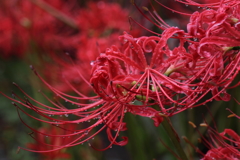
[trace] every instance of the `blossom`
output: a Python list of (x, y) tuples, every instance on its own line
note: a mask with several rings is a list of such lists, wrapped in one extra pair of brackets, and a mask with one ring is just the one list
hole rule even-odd
[[(215, 129), (210, 126), (205, 122), (200, 124), (201, 127), (207, 127), (207, 132), (208, 132), (207, 136), (203, 136), (199, 130), (197, 129), (198, 132), (201, 137), (202, 138), (198, 139), (199, 142), (204, 144), (208, 149), (209, 150), (205, 153), (204, 153), (196, 147), (185, 137), (182, 138), (193, 147), (196, 151), (197, 152), (201, 154), (203, 158), (200, 159), (203, 160), (236, 160), (240, 158), (240, 146), (239, 148), (240, 140), (240, 136), (234, 130), (230, 129), (224, 129), (224, 131), (220, 133)], [(189, 124), (194, 128), (196, 128), (196, 126), (193, 122), (189, 121)], [(215, 123), (214, 121), (214, 125), (216, 129)]]
[[(58, 55), (52, 53), (53, 60), (59, 62), (60, 65), (53, 64), (46, 65), (47, 71), (44, 73), (53, 86), (62, 91), (67, 92), (71, 91), (71, 87), (64, 82), (67, 81), (72, 85), (79, 91), (86, 94), (92, 91), (79, 76), (79, 72), (83, 75), (85, 79), (89, 80), (91, 73), (91, 65), (94, 60), (110, 46), (114, 44), (120, 48), (121, 44), (118, 39), (119, 34), (123, 32), (129, 30), (129, 22), (127, 16), (130, 12), (125, 8), (121, 7), (118, 3), (112, 3), (101, 1), (94, 3), (90, 1), (86, 3), (86, 7), (79, 10), (79, 14), (73, 18), (78, 25), (79, 33), (75, 34), (72, 39), (73, 42), (68, 43), (64, 41), (64, 46), (66, 46), (66, 52), (72, 56), (75, 65), (70, 64), (68, 60), (60, 59)], [(134, 36), (139, 36), (140, 32), (139, 28), (129, 32)], [(49, 68), (53, 71), (49, 74)]]
[[(74, 37), (70, 36), (75, 30), (68, 26), (67, 22), (60, 18), (56, 13), (56, 10), (61, 9), (61, 12), (57, 12), (59, 14), (63, 17), (63, 16), (70, 15), (75, 16), (72, 12), (72, 5), (78, 3), (75, 1), (70, 2), (72, 3), (67, 3), (61, 0), (52, 1), (47, 3), (44, 1), (38, 1), (41, 3), (47, 4), (48, 8), (49, 8), (55, 11), (55, 15), (49, 13), (45, 10), (40, 7), (36, 4), (33, 3), (36, 1), (24, 1), (4, 0), (1, 2), (0, 13), (0, 19), (2, 23), (0, 30), (1, 39), (0, 44), (0, 48), (4, 56), (8, 57), (12, 55), (16, 55), (20, 57), (32, 50), (31, 49), (39, 47), (43, 51), (51, 51), (62, 50), (66, 47), (63, 42), (63, 40), (69, 39), (69, 42)], [(64, 29), (66, 32), (59, 32)]]
[[(207, 142), (207, 145), (209, 145), (210, 149), (204, 156), (201, 160), (210, 160), (214, 159), (219, 160), (217, 159), (228, 160), (236, 160), (240, 158), (240, 146), (239, 148), (240, 141), (240, 137), (237, 133), (230, 129), (226, 129), (221, 133), (219, 133), (215, 132), (211, 134), (211, 138), (214, 144)], [(228, 141), (229, 143), (226, 142)]]
[(239, 73), (239, 54), (238, 47), (240, 43), (239, 39), (240, 31), (238, 26), (239, 16), (238, 10), (240, 5), (238, 1), (231, 1), (230, 3), (222, 4), (215, 8), (215, 7), (210, 8), (201, 12), (197, 12), (193, 13), (190, 19), (190, 22), (187, 27), (189, 35), (193, 37), (194, 41), (193, 43), (189, 45), (189, 51), (193, 54), (199, 55), (201, 57), (205, 57), (206, 61), (211, 61), (211, 63), (206, 70), (208, 72), (204, 73), (209, 76), (207, 80), (203, 80), (206, 82), (213, 83), (218, 87), (212, 88), (212, 93), (214, 97), (221, 87), (222, 89), (223, 96), (219, 96), (219, 95), (214, 98), (217, 100), (223, 100), (227, 101), (230, 99), (230, 95), (226, 94), (226, 90), (233, 80)]
[[(57, 135), (64, 135), (76, 128), (76, 125), (72, 124), (70, 125), (68, 124), (66, 129), (61, 129), (53, 126), (49, 126), (49, 128), (43, 127), (42, 127), (35, 131), (31, 133), (30, 134), (36, 141), (33, 143), (28, 143), (27, 146), (29, 148), (35, 150), (41, 151), (46, 150), (45, 145), (42, 145), (42, 143), (44, 143), (46, 144), (50, 142), (52, 145), (56, 145), (69, 143), (73, 139), (70, 139), (74, 137), (68, 138), (70, 137), (56, 136)], [(50, 153), (42, 152), (40, 152), (41, 159), (46, 160), (54, 160), (63, 158), (68, 159), (72, 156), (71, 155), (67, 153), (62, 149), (62, 150), (55, 151)], [(46, 148), (50, 148), (53, 146), (49, 146)], [(49, 135), (56, 135), (54, 136), (47, 136)], [(33, 137), (33, 135), (37, 135), (35, 136)]]
[[(231, 27), (223, 25), (236, 25), (229, 22), (227, 18), (229, 14), (227, 11), (230, 8), (224, 6), (218, 10), (211, 10), (209, 14), (217, 17), (219, 12), (223, 15), (211, 21), (205, 29), (204, 15), (210, 11), (204, 11), (200, 13), (194, 13), (191, 17), (187, 32), (178, 28), (167, 25), (163, 27), (163, 33), (156, 36), (144, 36), (136, 38), (130, 34), (126, 32), (118, 38), (123, 45), (114, 45), (105, 51), (101, 51), (99, 55), (91, 54), (95, 52), (90, 49), (84, 48), (85, 53), (90, 52), (90, 55), (77, 55), (80, 60), (84, 61), (87, 56), (92, 57), (96, 57), (96, 60), (89, 63), (92, 67), (90, 77), (87, 65), (83, 64), (82, 70), (78, 69), (82, 65), (74, 65), (66, 68), (68, 73), (64, 72), (67, 78), (63, 78), (66, 82), (67, 86), (73, 90), (74, 95), (69, 95), (65, 93), (60, 89), (55, 87), (42, 78), (38, 72), (32, 67), (33, 71), (42, 81), (55, 95), (53, 101), (40, 91), (43, 95), (52, 105), (45, 105), (32, 98), (26, 93), (16, 84), (15, 84), (22, 92), (27, 97), (24, 99), (13, 93), (14, 99), (2, 93), (6, 97), (13, 101), (13, 104), (18, 110), (23, 112), (33, 119), (52, 125), (58, 129), (66, 130), (67, 125), (83, 123), (82, 129), (73, 129), (66, 133), (59, 133), (65, 135), (47, 135), (54, 137), (60, 137), (67, 136), (72, 137), (70, 141), (59, 144), (48, 144), (42, 143), (47, 146), (46, 150), (40, 151), (33, 149), (25, 149), (30, 151), (41, 152), (46, 152), (55, 151), (80, 144), (86, 143), (94, 148), (91, 143), (93, 138), (99, 133), (105, 129), (110, 143), (110, 144), (102, 149), (97, 150), (104, 150), (116, 145), (122, 146), (127, 144), (128, 138), (124, 136), (120, 136), (121, 132), (127, 130), (126, 122), (124, 122), (124, 117), (126, 112), (150, 118), (154, 121), (154, 125), (157, 126), (163, 121), (162, 115), (168, 116), (172, 116), (181, 112), (187, 109), (199, 106), (213, 100), (230, 100), (230, 96), (226, 91), (239, 72), (240, 58), (238, 42), (240, 38), (232, 33), (238, 33), (238, 28)], [(95, 96), (89, 96), (74, 86), (71, 82), (75, 77), (72, 71), (76, 70), (80, 80), (90, 91), (94, 91)], [(179, 42), (174, 47), (170, 47), (169, 42), (172, 38)], [(31, 115), (24, 110), (29, 109), (35, 111), (36, 115)], [(39, 132), (25, 123), (30, 129), (39, 134), (45, 135), (46, 133)], [(209, 92), (213, 93), (209, 98), (204, 99)], [(71, 117), (67, 120), (62, 120), (62, 116)], [(96, 27), (103, 22), (96, 21)], [(82, 36), (83, 39), (88, 38), (92, 33), (87, 36)], [(85, 41), (87, 46), (93, 42)], [(203, 23), (199, 25), (199, 18)], [(227, 134), (233, 135), (229, 130)], [(118, 25), (112, 25), (118, 29)], [(218, 152), (223, 152), (221, 148)], [(235, 13), (234, 9), (231, 13)], [(97, 32), (93, 34), (101, 34)], [(90, 80), (87, 79), (88, 75)]]
[[(235, 87), (239, 85), (239, 83), (230, 88), (230, 85), (238, 74), (239, 72), (239, 41), (239, 29), (238, 25), (239, 19), (239, 1), (232, 1), (228, 3), (223, 3), (226, 1), (200, 3), (185, 1), (178, 1), (176, 2), (191, 6), (197, 6), (199, 11), (194, 12), (193, 14), (185, 13), (169, 8), (157, 1), (157, 3), (166, 8), (175, 12), (186, 16), (190, 16), (190, 20), (187, 26), (187, 32), (183, 33), (186, 40), (189, 55), (194, 56), (194, 61), (188, 64), (196, 65), (193, 71), (196, 74), (195, 81), (201, 81), (198, 86), (199, 90), (194, 97), (196, 103), (210, 91), (213, 95), (203, 103), (194, 105), (199, 106), (214, 99), (219, 100), (229, 101), (231, 97), (227, 92), (226, 89)], [(155, 9), (151, 12), (146, 8), (143, 10), (147, 10), (155, 21), (150, 20), (141, 10), (137, 7), (146, 18), (160, 29), (165, 30), (172, 28), (156, 13)], [(163, 36), (160, 33), (151, 32), (159, 36)], [(189, 108), (194, 107), (190, 104)]]

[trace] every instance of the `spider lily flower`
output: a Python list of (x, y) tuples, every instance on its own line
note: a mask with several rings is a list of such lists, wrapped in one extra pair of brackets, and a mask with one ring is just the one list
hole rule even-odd
[[(74, 96), (68, 95), (56, 89), (49, 84), (33, 69), (35, 73), (56, 96), (54, 102), (44, 95), (53, 106), (50, 106), (40, 103), (29, 96), (19, 87), (15, 84), (25, 95), (27, 99), (23, 99), (13, 93), (16, 99), (6, 96), (7, 98), (11, 99), (18, 110), (23, 112), (32, 118), (55, 126), (64, 128), (65, 125), (69, 124), (84, 123), (86, 127), (80, 130), (75, 130), (65, 135), (55, 135), (60, 137), (67, 136), (79, 136), (67, 144), (59, 145), (51, 144), (52, 148), (47, 151), (54, 151), (80, 144), (87, 142), (91, 146), (91, 140), (100, 132), (105, 129), (107, 133), (110, 143), (106, 148), (99, 150), (110, 148), (113, 144), (118, 145), (126, 145), (128, 140), (125, 136), (122, 141), (118, 141), (119, 133), (127, 129), (126, 124), (123, 120), (126, 112), (138, 115), (153, 118), (155, 126), (159, 125), (163, 119), (159, 114), (160, 112), (167, 113), (163, 105), (175, 102), (171, 96), (190, 90), (185, 84), (178, 82), (181, 80), (172, 80), (170, 76), (177, 77), (172, 72), (178, 68), (182, 68), (182, 58), (179, 58), (177, 63), (171, 55), (175, 56), (178, 51), (184, 51), (182, 41), (180, 47), (173, 51), (169, 50), (167, 46), (167, 41), (175, 32), (181, 35), (182, 31), (176, 28), (172, 28), (165, 32), (165, 37), (146, 37), (134, 38), (130, 35), (126, 33), (119, 38), (124, 44), (122, 53), (114, 46), (99, 56), (93, 64), (92, 75), (89, 83), (80, 73), (80, 77), (85, 81), (87, 85), (92, 86), (97, 95), (92, 97), (89, 97), (79, 92), (72, 87), (78, 96)], [(58, 99), (62, 99), (78, 107), (71, 109), (65, 107), (60, 103)], [(34, 111), (43, 118), (28, 114), (23, 108), (20, 108), (19, 104)], [(71, 120), (63, 120), (57, 116), (72, 116)], [(164, 64), (165, 56), (169, 56), (168, 63)], [(155, 104), (161, 106), (155, 109), (150, 106)], [(30, 129), (35, 130), (25, 123)], [(166, 54), (162, 51), (166, 48)], [(138, 106), (137, 103), (143, 103)], [(27, 149), (26, 150), (34, 151), (35, 150)], [(40, 153), (45, 151), (36, 151)], [(161, 52), (161, 56), (157, 53)], [(46, 133), (41, 133), (45, 135)]]
[[(0, 49), (2, 53), (6, 56), (15, 55), (21, 57), (30, 50), (33, 42), (44, 51), (50, 51), (59, 49), (63, 49), (63, 45), (59, 44), (67, 44), (63, 42), (63, 38), (65, 42), (67, 37), (68, 39), (70, 35), (71, 29), (63, 33), (58, 31), (64, 28), (66, 24), (61, 22), (61, 21), (47, 12), (43, 10), (36, 5), (29, 1), (21, 1), (17, 2), (13, 0), (8, 1), (4, 0), (1, 3), (0, 19), (3, 24), (0, 28), (1, 39), (0, 42)], [(58, 0), (53, 2), (49, 2), (48, 5), (50, 8), (62, 10), (61, 15), (71, 14), (71, 5), (78, 3), (76, 2), (66, 3), (60, 0)], [(41, 1), (45, 3), (45, 1)]]
[[(196, 151), (197, 152), (199, 153), (204, 157), (200, 159), (203, 160), (236, 160), (240, 158), (240, 145), (239, 147), (240, 141), (240, 137), (236, 132), (231, 129), (224, 129), (224, 131), (220, 133), (206, 123), (203, 123), (199, 125), (202, 127), (207, 127), (208, 134), (207, 137), (202, 135), (198, 129), (197, 130), (199, 134), (201, 137), (198, 141), (206, 146), (209, 150), (205, 153), (204, 153), (196, 147), (185, 137), (182, 138), (193, 147)], [(194, 128), (196, 128), (196, 126), (193, 122), (189, 121), (189, 124)]]
[[(122, 48), (113, 46), (100, 55), (96, 60), (92, 62), (92, 69), (90, 81), (87, 81), (82, 72), (78, 72), (79, 77), (98, 95), (91, 97), (80, 92), (73, 86), (69, 83), (67, 84), (78, 96), (69, 95), (55, 88), (47, 82), (32, 68), (35, 73), (42, 81), (55, 95), (55, 99), (53, 101), (43, 94), (52, 105), (51, 106), (43, 104), (35, 100), (22, 90), (19, 86), (15, 84), (23, 93), (26, 97), (25, 100), (13, 93), (15, 99), (2, 94), (11, 100), (18, 110), (23, 112), (33, 119), (47, 123), (61, 129), (65, 129), (66, 125), (73, 124), (83, 123), (83, 129), (77, 130), (73, 130), (63, 135), (55, 135), (38, 132), (39, 134), (56, 137), (63, 137), (68, 136), (73, 137), (69, 142), (62, 144), (45, 144), (53, 148), (42, 151), (38, 151), (31, 149), (26, 150), (38, 152), (46, 152), (55, 151), (80, 144), (87, 143), (94, 148), (91, 143), (92, 139), (101, 131), (106, 130), (110, 143), (107, 147), (98, 150), (104, 150), (110, 148), (113, 144), (122, 146), (127, 144), (128, 138), (123, 136), (119, 141), (119, 134), (127, 129), (124, 119), (125, 113), (128, 112), (153, 119), (155, 126), (159, 126), (163, 119), (160, 114), (171, 116), (187, 109), (202, 105), (214, 99), (219, 100), (229, 100), (230, 96), (225, 91), (239, 72), (239, 53), (234, 51), (234, 47), (219, 51), (215, 55), (207, 56), (201, 56), (199, 50), (204, 50), (204, 44), (200, 48), (199, 42), (196, 46), (189, 45), (189, 53), (184, 46), (187, 42), (195, 42), (188, 39), (188, 33), (175, 27), (167, 26), (164, 30), (160, 37), (156, 36), (134, 38), (129, 34), (125, 33), (119, 38), (123, 45)], [(172, 37), (176, 39), (180, 42), (175, 48), (170, 49), (168, 42)], [(208, 92), (212, 92), (213, 96), (203, 102), (199, 102)], [(27, 113), (24, 108), (32, 110), (42, 118)], [(61, 100), (71, 103), (73, 107), (65, 107)], [(24, 122), (34, 133), (38, 131)], [(59, 117), (63, 116), (70, 117), (69, 120), (63, 120)], [(216, 47), (210, 47), (211, 51), (216, 51)], [(22, 109), (19, 105), (23, 106)]]
[[(130, 35), (126, 33), (118, 38), (123, 44), (122, 48), (113, 46), (100, 55), (92, 64), (92, 73), (89, 83), (80, 72), (79, 75), (87, 85), (91, 87), (97, 95), (92, 97), (87, 96), (83, 94), (76, 89), (69, 83), (68, 84), (78, 96), (74, 96), (63, 93), (49, 84), (32, 68), (35, 73), (56, 96), (55, 101), (51, 100), (43, 94), (52, 105), (52, 107), (41, 103), (28, 96), (20, 87), (15, 84), (25, 95), (28, 99), (23, 99), (13, 93), (16, 99), (3, 95), (12, 100), (14, 105), (18, 110), (23, 112), (32, 118), (58, 127), (65, 128), (64, 125), (83, 123), (83, 129), (79, 130), (73, 130), (65, 135), (55, 135), (61, 137), (65, 136), (76, 137), (72, 141), (65, 144), (55, 145), (57, 144), (50, 144), (53, 148), (46, 151), (36, 151), (41, 152), (55, 151), (87, 142), (91, 147), (91, 140), (100, 132), (105, 129), (107, 133), (110, 144), (105, 148), (99, 150), (110, 148), (113, 144), (122, 146), (127, 144), (128, 138), (123, 136), (123, 140), (119, 140), (119, 133), (127, 129), (124, 119), (125, 112), (128, 112), (153, 119), (156, 127), (164, 120), (159, 113), (169, 116), (176, 114), (190, 108), (198, 106), (217, 97), (222, 93), (226, 95), (224, 90), (217, 91), (211, 98), (204, 102), (198, 103), (209, 91), (218, 89), (219, 86), (209, 83), (205, 83), (210, 81), (209, 76), (205, 74), (207, 68), (212, 62), (207, 59), (196, 57), (185, 50), (184, 45), (186, 41), (184, 31), (174, 27), (166, 29), (163, 33), (161, 37), (155, 36), (134, 38)], [(179, 39), (179, 45), (172, 50), (168, 46), (167, 41), (172, 37)], [(34, 111), (43, 118), (28, 114), (23, 108), (20, 108), (19, 104)], [(58, 100), (61, 99), (73, 105), (71, 108), (67, 108)], [(57, 116), (72, 116), (71, 120), (63, 120)], [(36, 132), (37, 131), (25, 123), (28, 127)], [(31, 149), (25, 149), (32, 151)]]
[(206, 141), (205, 143), (210, 147), (210, 149), (204, 156), (201, 160), (223, 159), (224, 160), (235, 160), (240, 159), (240, 137), (237, 133), (230, 129), (225, 129), (222, 133), (218, 133), (215, 131), (211, 134), (211, 138), (213, 142), (213, 144), (210, 144), (212, 143)]
[[(122, 8), (118, 3), (111, 3), (102, 1), (96, 2), (92, 2), (90, 1), (86, 3), (86, 7), (80, 9), (76, 17), (74, 17), (79, 27), (79, 34), (75, 34), (73, 40), (69, 40), (63, 39), (68, 52), (73, 57), (74, 65), (65, 59), (60, 59), (58, 55), (52, 54), (54, 61), (58, 61), (60, 65), (52, 64), (46, 65), (48, 69), (46, 70), (45, 74), (48, 79), (48, 81), (52, 81), (52, 85), (58, 89), (64, 92), (68, 92), (72, 90), (65, 82), (66, 80), (73, 85), (75, 89), (85, 94), (89, 94), (92, 90), (89, 86), (85, 85), (84, 81), (79, 77), (79, 72), (83, 73), (84, 78), (88, 80), (90, 79), (91, 71), (91, 66), (92, 62), (98, 57), (100, 53), (105, 52), (106, 48), (114, 44), (119, 47), (122, 45), (118, 39), (119, 35), (124, 31), (128, 31), (129, 27), (128, 16), (129, 12), (126, 8)], [(140, 36), (140, 29), (135, 29), (129, 32), (134, 36)], [(49, 73), (49, 69), (50, 67), (53, 71)], [(71, 45), (71, 41), (76, 41)]]
[(211, 83), (215, 85), (212, 89), (212, 94), (215, 95), (219, 92), (220, 88), (222, 88), (222, 96), (215, 96), (215, 100), (223, 100), (227, 101), (230, 99), (230, 95), (226, 94), (226, 90), (229, 86), (233, 80), (239, 73), (240, 60), (239, 47), (240, 42), (239, 15), (238, 11), (240, 6), (239, 1), (232, 1), (225, 4), (223, 0), (221, 3), (217, 3), (208, 9), (201, 12), (196, 12), (191, 15), (190, 22), (187, 27), (189, 36), (192, 36), (193, 42), (189, 46), (189, 52), (197, 56), (202, 57), (210, 63), (209, 67), (205, 65), (206, 69), (204, 74), (209, 76), (207, 79), (201, 79), (207, 83)]
[(193, 37), (194, 41), (200, 43), (193, 43), (193, 45), (197, 45), (197, 51), (199, 55), (205, 57), (209, 57), (215, 55), (215, 52), (213, 52), (206, 50), (207, 47), (214, 48), (218, 48), (218, 49), (226, 47), (235, 47), (239, 46), (240, 32), (239, 24), (239, 20), (240, 16), (238, 12), (240, 5), (240, 1), (232, 1), (221, 5), (216, 8), (210, 8), (201, 12), (194, 12), (190, 18), (190, 22), (187, 26), (188, 34)]
[[(49, 128), (45, 127), (43, 127), (39, 129), (34, 133), (30, 133), (28, 134), (36, 140), (34, 143), (28, 143), (27, 146), (28, 148), (39, 151), (46, 150), (45, 145), (42, 145), (42, 143), (46, 143), (49, 142), (54, 145), (64, 144), (68, 143), (73, 140), (71, 139), (74, 137), (65, 137), (49, 136), (43, 135), (39, 133), (47, 133), (53, 135), (58, 135), (56, 134), (63, 135), (77, 128), (75, 124), (68, 124), (66, 129), (61, 129), (53, 126), (49, 126)], [(64, 159), (68, 159), (72, 156), (71, 155), (67, 153), (66, 154), (64, 149), (60, 150), (48, 153), (42, 152), (40, 155), (42, 160), (51, 160)], [(50, 146), (46, 147), (50, 149), (53, 146)], [(36, 133), (36, 136), (32, 136), (35, 135)]]
[[(173, 110), (184, 110), (187, 105), (192, 105), (196, 102), (189, 98), (189, 94), (192, 96), (200, 90), (194, 88), (196, 84), (191, 84), (195, 79), (194, 73), (191, 71), (190, 63), (195, 63), (192, 56), (186, 52), (183, 46), (185, 40), (180, 38), (180, 45), (173, 50), (168, 49), (167, 40), (175, 34), (179, 34), (179, 37), (184, 36), (183, 31), (173, 27), (165, 30), (161, 38), (156, 36), (150, 37), (146, 37), (134, 38), (130, 35), (126, 33), (122, 36), (119, 37), (123, 44), (123, 51), (114, 46), (99, 56), (93, 65), (92, 74), (90, 81), (96, 93), (106, 100), (109, 100), (124, 104), (132, 108), (129, 104), (135, 101), (138, 101), (142, 113), (149, 106), (155, 105), (159, 106), (158, 110), (167, 115), (173, 114)], [(187, 78), (184, 76), (186, 75), (190, 76)]]

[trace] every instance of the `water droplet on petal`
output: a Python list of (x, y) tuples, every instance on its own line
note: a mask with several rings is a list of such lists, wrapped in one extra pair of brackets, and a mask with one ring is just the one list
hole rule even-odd
[(94, 61), (91, 61), (90, 64), (92, 67), (94, 65)]

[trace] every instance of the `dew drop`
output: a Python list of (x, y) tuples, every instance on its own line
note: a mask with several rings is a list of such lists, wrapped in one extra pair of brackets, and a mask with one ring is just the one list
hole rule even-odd
[(94, 65), (94, 61), (91, 61), (90, 64), (92, 67)]

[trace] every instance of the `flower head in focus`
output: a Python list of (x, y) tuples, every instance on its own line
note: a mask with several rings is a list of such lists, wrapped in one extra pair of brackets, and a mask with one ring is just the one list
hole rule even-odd
[[(77, 75), (86, 86), (96, 93), (94, 96), (89, 96), (79, 90), (69, 82), (75, 77), (68, 69), (67, 72), (72, 76), (66, 80), (67, 86), (73, 90), (74, 95), (69, 95), (45, 81), (34, 68), (32, 68), (35, 73), (49, 89), (53, 92), (55, 96), (53, 100), (44, 95), (51, 105), (45, 105), (35, 100), (22, 90), (19, 86), (15, 84), (23, 93), (27, 97), (24, 99), (13, 93), (15, 99), (2, 94), (13, 101), (14, 106), (19, 110), (23, 112), (33, 119), (52, 125), (58, 129), (65, 130), (68, 125), (82, 123), (82, 129), (73, 129), (66, 133), (56, 133), (57, 135), (48, 134), (48, 136), (57, 137), (69, 136), (71, 139), (65, 143), (57, 144), (53, 143), (44, 145), (51, 147), (41, 151), (34, 149), (26, 149), (26, 150), (38, 152), (46, 152), (55, 151), (80, 144), (87, 143), (94, 148), (91, 143), (93, 138), (102, 131), (106, 131), (110, 144), (102, 149), (98, 150), (104, 150), (116, 145), (122, 146), (127, 144), (128, 138), (124, 136), (120, 136), (121, 132), (128, 129), (124, 120), (125, 113), (129, 112), (133, 114), (151, 118), (157, 127), (163, 120), (160, 114), (171, 116), (187, 109), (199, 106), (213, 100), (223, 100), (228, 101), (231, 97), (226, 91), (239, 72), (240, 67), (239, 40), (239, 36), (231, 32), (238, 33), (238, 27), (234, 28), (235, 24), (230, 23), (228, 17), (227, 7), (218, 10), (204, 11), (200, 13), (194, 13), (188, 26), (188, 33), (176, 27), (166, 26), (163, 32), (160, 36), (144, 36), (136, 38), (126, 32), (118, 38), (123, 45), (115, 45), (100, 53), (95, 60), (88, 64), (92, 66), (91, 70), (90, 81), (85, 77), (85, 73), (89, 75), (90, 71), (79, 71), (78, 67), (82, 66), (75, 65), (71, 68), (78, 70)], [(208, 12), (210, 16), (211, 22), (206, 26), (204, 17)], [(169, 40), (174, 39), (178, 42), (174, 47), (170, 47)], [(36, 115), (30, 115), (24, 109), (29, 109), (35, 111)], [(224, 15), (212, 20), (211, 16), (218, 16), (218, 11)], [(94, 55), (77, 55), (84, 60), (88, 56), (96, 56)], [(213, 94), (205, 100), (205, 96), (210, 92)], [(62, 120), (62, 116), (68, 117), (68, 120)], [(35, 129), (27, 125), (32, 130), (36, 133)], [(230, 14), (235, 15), (234, 9)], [(37, 132), (40, 134), (45, 135), (45, 133)], [(86, 48), (86, 52), (91, 50)], [(71, 105), (66, 105), (63, 101)], [(198, 25), (201, 21), (203, 24)], [(234, 136), (231, 132), (230, 136)]]

